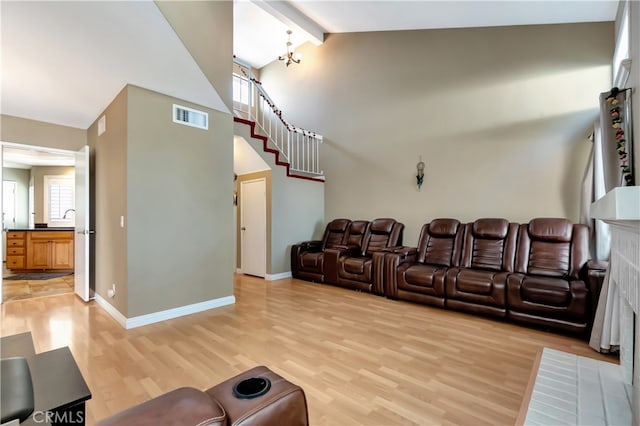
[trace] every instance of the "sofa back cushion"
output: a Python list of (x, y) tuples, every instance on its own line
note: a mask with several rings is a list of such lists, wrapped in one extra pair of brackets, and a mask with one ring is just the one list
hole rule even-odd
[(323, 237), (321, 246), (322, 250), (336, 246), (342, 244), (346, 236), (349, 225), (351, 221), (347, 219), (335, 219), (328, 224)]
[(451, 266), (458, 266), (459, 262), (461, 242), (463, 232), (463, 228), (458, 220), (445, 218), (435, 219), (429, 223), (424, 225), (421, 230), (418, 243), (418, 262), (432, 265)]
[(343, 241), (345, 245), (362, 247), (363, 240), (366, 233), (370, 224), (370, 222), (362, 220), (357, 220), (351, 222), (348, 228), (347, 233)]
[(372, 221), (368, 231), (365, 237), (365, 245), (362, 253), (370, 257), (375, 252), (382, 250), (384, 248), (396, 245), (400, 242), (404, 225), (398, 222), (394, 219), (386, 218), (380, 218)]
[(560, 277), (570, 279), (578, 279), (580, 270), (587, 261), (589, 256), (588, 239), (588, 228), (584, 225), (576, 225), (563, 218), (537, 218), (532, 220), (527, 224), (520, 225), (520, 229), (516, 261), (516, 272), (551, 277)]
[(515, 249), (518, 231), (518, 225), (514, 223), (509, 223), (506, 219), (492, 218), (484, 218), (465, 225), (465, 230), (464, 241), (460, 266), (467, 268), (512, 272), (514, 268), (515, 254)]

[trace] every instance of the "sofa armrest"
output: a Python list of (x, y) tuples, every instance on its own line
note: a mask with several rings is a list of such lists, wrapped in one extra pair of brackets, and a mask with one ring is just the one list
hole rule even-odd
[(380, 295), (384, 295), (385, 290), (384, 287), (384, 282), (385, 258), (389, 251), (383, 249), (373, 253), (372, 257), (373, 279), (372, 286), (372, 290), (373, 294)]
[[(242, 373), (204, 391), (222, 406), (226, 414), (226, 418), (228, 426), (309, 426), (306, 398), (303, 389), (287, 380), (264, 366), (259, 366)], [(252, 378), (262, 378), (270, 382), (270, 386), (264, 395), (253, 398), (240, 399), (234, 395), (234, 388), (239, 382)], [(194, 423), (175, 423), (179, 424), (196, 424)]]
[(99, 426), (147, 426), (163, 424), (202, 424), (223, 426), (227, 424), (227, 420), (225, 411), (216, 400), (206, 393), (194, 388), (184, 387), (172, 391), (118, 413), (99, 422)]
[(321, 250), (322, 241), (318, 240), (313, 240), (311, 241), (307, 241), (292, 245), (291, 247), (290, 260), (292, 276), (295, 278), (299, 278), (298, 274), (300, 263), (300, 257), (302, 253), (307, 252), (317, 252)]
[(591, 316), (592, 319), (598, 304), (601, 290), (608, 267), (608, 262), (593, 260), (589, 260), (585, 266), (585, 274), (584, 281), (590, 292)]
[(396, 247), (392, 247), (392, 251), (384, 255), (384, 267), (382, 272), (384, 277), (383, 283), (384, 285), (384, 295), (391, 299), (396, 299), (398, 291), (397, 286), (397, 277), (396, 275), (397, 269), (401, 264), (409, 262), (411, 263), (415, 262), (417, 255), (417, 248), (411, 247), (398, 246)]
[(593, 260), (594, 259), (590, 260), (586, 263), (586, 267), (589, 271), (594, 270), (594, 271), (599, 270), (603, 272), (605, 272), (608, 266), (608, 262), (605, 261)]
[(398, 255), (399, 265), (408, 261), (413, 263), (416, 259), (417, 255), (417, 247), (410, 247), (400, 246), (394, 248), (393, 253)]
[(346, 255), (353, 256), (357, 256), (361, 254), (359, 246), (353, 245), (338, 245), (325, 249), (324, 254), (324, 282), (330, 284), (338, 284), (338, 265), (340, 257)]
[(360, 253), (360, 246), (356, 245), (334, 245), (330, 248), (342, 253), (344, 255), (352, 255)]
[(301, 251), (320, 251), (322, 245), (322, 241), (318, 240), (310, 240), (312, 241), (308, 241), (302, 242), (298, 244), (300, 247)]

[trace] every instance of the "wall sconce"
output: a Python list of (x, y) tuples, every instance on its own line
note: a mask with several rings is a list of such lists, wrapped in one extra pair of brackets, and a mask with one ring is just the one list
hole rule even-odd
[(420, 191), (422, 184), (423, 184), (424, 176), (425, 163), (422, 161), (422, 157), (420, 155), (420, 160), (417, 164), (416, 166), (417, 170), (416, 178), (417, 186), (418, 191)]
[(286, 50), (287, 48), (286, 54), (279, 56), (278, 59), (282, 61), (286, 61), (285, 64), (287, 67), (292, 63), (300, 64), (302, 55), (298, 53), (290, 51), (292, 44), (290, 40), (292, 32), (291, 30), (287, 30), (288, 38), (286, 45)]

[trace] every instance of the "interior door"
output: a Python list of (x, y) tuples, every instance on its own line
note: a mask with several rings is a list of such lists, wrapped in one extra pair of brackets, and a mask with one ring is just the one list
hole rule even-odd
[(75, 293), (83, 300), (88, 302), (90, 298), (89, 267), (90, 232), (90, 208), (89, 204), (90, 200), (89, 193), (90, 188), (89, 181), (89, 147), (85, 146), (76, 153), (75, 164), (75, 238), (74, 245), (75, 247), (74, 258)]
[(241, 181), (241, 201), (240, 205), (241, 211), (241, 269), (242, 273), (261, 277), (265, 277), (266, 271), (266, 180), (264, 178), (255, 180)]

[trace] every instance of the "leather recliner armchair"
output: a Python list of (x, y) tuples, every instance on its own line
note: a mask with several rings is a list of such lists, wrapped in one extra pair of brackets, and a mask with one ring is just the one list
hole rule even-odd
[(445, 307), (445, 290), (444, 283), (447, 270), (451, 267), (459, 265), (463, 233), (464, 228), (457, 219), (440, 218), (422, 226), (417, 248), (407, 247), (395, 249), (393, 253), (386, 254), (384, 262), (385, 294), (388, 298), (404, 300), (441, 307)]
[(587, 261), (589, 256), (588, 249), (588, 229), (585, 225), (573, 224), (566, 219), (541, 218), (532, 220), (527, 224), (520, 225), (515, 264), (515, 272), (507, 278), (507, 317), (515, 321), (547, 326), (571, 332), (586, 332), (591, 321), (589, 292), (587, 286), (588, 278)]
[(466, 223), (465, 228), (462, 255), (459, 267), (452, 268), (447, 271), (445, 280), (446, 298), (446, 306), (453, 309), (501, 317), (506, 317), (506, 283), (508, 275), (514, 271), (516, 243), (518, 235), (518, 224), (512, 223), (505, 219), (479, 219), (472, 223)]
[(322, 240), (308, 241), (292, 245), (291, 250), (291, 259), (292, 277), (300, 279), (319, 282), (324, 282), (324, 273), (325, 249), (331, 248), (346, 244), (348, 231), (351, 221), (347, 219), (335, 219), (327, 224)]
[(374, 253), (380, 252), (390, 247), (402, 244), (402, 237), (404, 225), (398, 222), (394, 219), (386, 218), (380, 218), (372, 221), (366, 234), (365, 235), (359, 252), (353, 251), (343, 253), (337, 260), (337, 285), (373, 293), (380, 295), (384, 294), (384, 288), (374, 288), (374, 266), (373, 257)]
[(335, 246), (325, 250), (324, 273), (324, 282), (330, 284), (338, 284), (338, 260), (343, 254), (350, 253), (357, 253), (361, 251), (365, 236), (367, 233), (371, 224), (368, 220), (355, 220), (350, 223), (344, 240), (344, 244)]
[(308, 426), (308, 412), (304, 391), (299, 387), (287, 381), (264, 366), (259, 366), (223, 382), (205, 391), (187, 387), (179, 388), (116, 414), (100, 421), (98, 426), (147, 426), (170, 425), (193, 426)]

